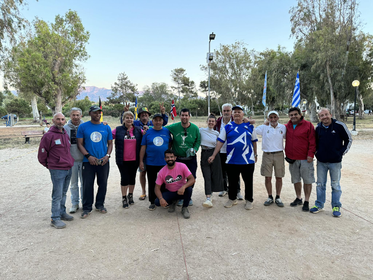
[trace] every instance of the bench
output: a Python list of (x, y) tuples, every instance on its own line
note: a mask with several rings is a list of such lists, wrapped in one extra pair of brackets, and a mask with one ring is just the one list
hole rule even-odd
[(33, 137), (42, 137), (43, 135), (43, 130), (31, 130), (27, 131), (22, 131), (21, 133), (23, 137), (24, 135), (25, 139), (25, 145), (26, 143), (30, 144), (30, 138)]

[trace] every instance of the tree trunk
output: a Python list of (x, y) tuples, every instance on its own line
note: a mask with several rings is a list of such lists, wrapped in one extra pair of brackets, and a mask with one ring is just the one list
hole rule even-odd
[[(315, 100), (311, 100), (313, 101), (311, 102), (309, 107), (310, 121), (313, 122), (318, 122), (317, 112), (316, 109), (317, 106)], [(307, 103), (308, 105), (308, 102)]]
[(365, 110), (364, 105), (363, 97), (360, 93), (358, 96), (359, 96), (359, 104), (360, 102), (359, 111), (359, 117), (361, 120), (364, 116), (364, 108)]
[(56, 114), (57, 113), (62, 112), (62, 90), (59, 88), (57, 88), (57, 93), (55, 103), (56, 101), (55, 109), (54, 113)]
[(340, 116), (344, 114), (341, 112), (344, 112), (342, 108), (342, 106), (338, 99), (336, 99), (335, 102), (335, 118), (338, 120), (340, 120)]
[(333, 87), (331, 79), (329, 63), (329, 61), (327, 61), (326, 64), (327, 72), (327, 76), (330, 89), (331, 109), (331, 114), (334, 119), (335, 117), (335, 101)]
[(37, 98), (35, 94), (31, 99), (31, 103), (33, 116), (34, 122), (39, 122), (40, 118), (40, 116), (38, 111), (37, 102)]

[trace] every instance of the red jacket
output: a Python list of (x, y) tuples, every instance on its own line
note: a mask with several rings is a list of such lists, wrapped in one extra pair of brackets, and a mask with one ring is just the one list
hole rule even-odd
[(70, 150), (70, 140), (68, 135), (64, 129), (61, 131), (53, 125), (48, 132), (42, 137), (39, 148), (38, 155), (38, 159), (40, 163), (44, 166), (49, 169), (65, 170), (69, 170), (74, 164), (74, 159), (71, 155)]
[(306, 160), (308, 156), (313, 158), (316, 150), (315, 131), (314, 127), (311, 122), (304, 120), (302, 116), (302, 119), (297, 125), (294, 130), (293, 124), (290, 120), (286, 125), (286, 139), (285, 152), (287, 157), (294, 160)]

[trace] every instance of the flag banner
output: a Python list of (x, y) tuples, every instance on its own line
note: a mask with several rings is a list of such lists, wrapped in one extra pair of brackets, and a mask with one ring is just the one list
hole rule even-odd
[(173, 99), (172, 101), (171, 109), (170, 114), (173, 121), (174, 119), (177, 115), (175, 104)]
[(292, 101), (291, 107), (298, 107), (300, 104), (300, 85), (299, 72), (297, 72), (297, 75), (294, 90)]
[(262, 103), (265, 108), (266, 106), (266, 97), (267, 81), (267, 72), (266, 70), (265, 75), (264, 87), (263, 92)]
[(138, 118), (138, 101), (136, 96), (135, 105), (135, 111), (134, 109), (135, 115), (134, 113), (135, 117), (135, 120), (139, 119)]
[(99, 98), (99, 106), (101, 110), (101, 113), (100, 122), (103, 122), (103, 118), (102, 105), (100, 95)]

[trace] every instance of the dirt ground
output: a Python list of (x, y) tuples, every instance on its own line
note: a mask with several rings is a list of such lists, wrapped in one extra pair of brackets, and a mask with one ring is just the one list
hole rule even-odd
[[(372, 167), (373, 139), (355, 139), (350, 151), (343, 160), (342, 181), (342, 218), (332, 218), (329, 187), (325, 211), (317, 214), (303, 213), (300, 206), (293, 208), (288, 205), (295, 197), (288, 170), (284, 179), (282, 198), (286, 207), (280, 208), (273, 204), (267, 207), (262, 204), (266, 198), (264, 179), (260, 175), (260, 155), (254, 174), (254, 210), (244, 210), (244, 201), (229, 209), (222, 207), (227, 198), (214, 195), (214, 208), (206, 209), (201, 205), (204, 200), (204, 182), (200, 169), (197, 174), (197, 181), (193, 195), (194, 206), (190, 207), (191, 218), (186, 221), (181, 215), (179, 207), (175, 213), (168, 213), (166, 209), (158, 208), (152, 212), (148, 211), (148, 201), (138, 201), (142, 189), (137, 181), (135, 191), (135, 205), (127, 209), (122, 209), (119, 182), (119, 171), (112, 159), (106, 199), (107, 215), (94, 212), (85, 220), (80, 219), (81, 209), (74, 216), (74, 221), (68, 222), (66, 229), (58, 230), (50, 227), (51, 183), (49, 172), (37, 162), (37, 140), (31, 140), (32, 144), (23, 148), (0, 149), (1, 176), (0, 217), (0, 279), (302, 279), (373, 279), (373, 221), (370, 204), (373, 200), (372, 184), (373, 178)], [(315, 184), (311, 198), (311, 207), (315, 199)], [(66, 206), (71, 207), (69, 191)]]

